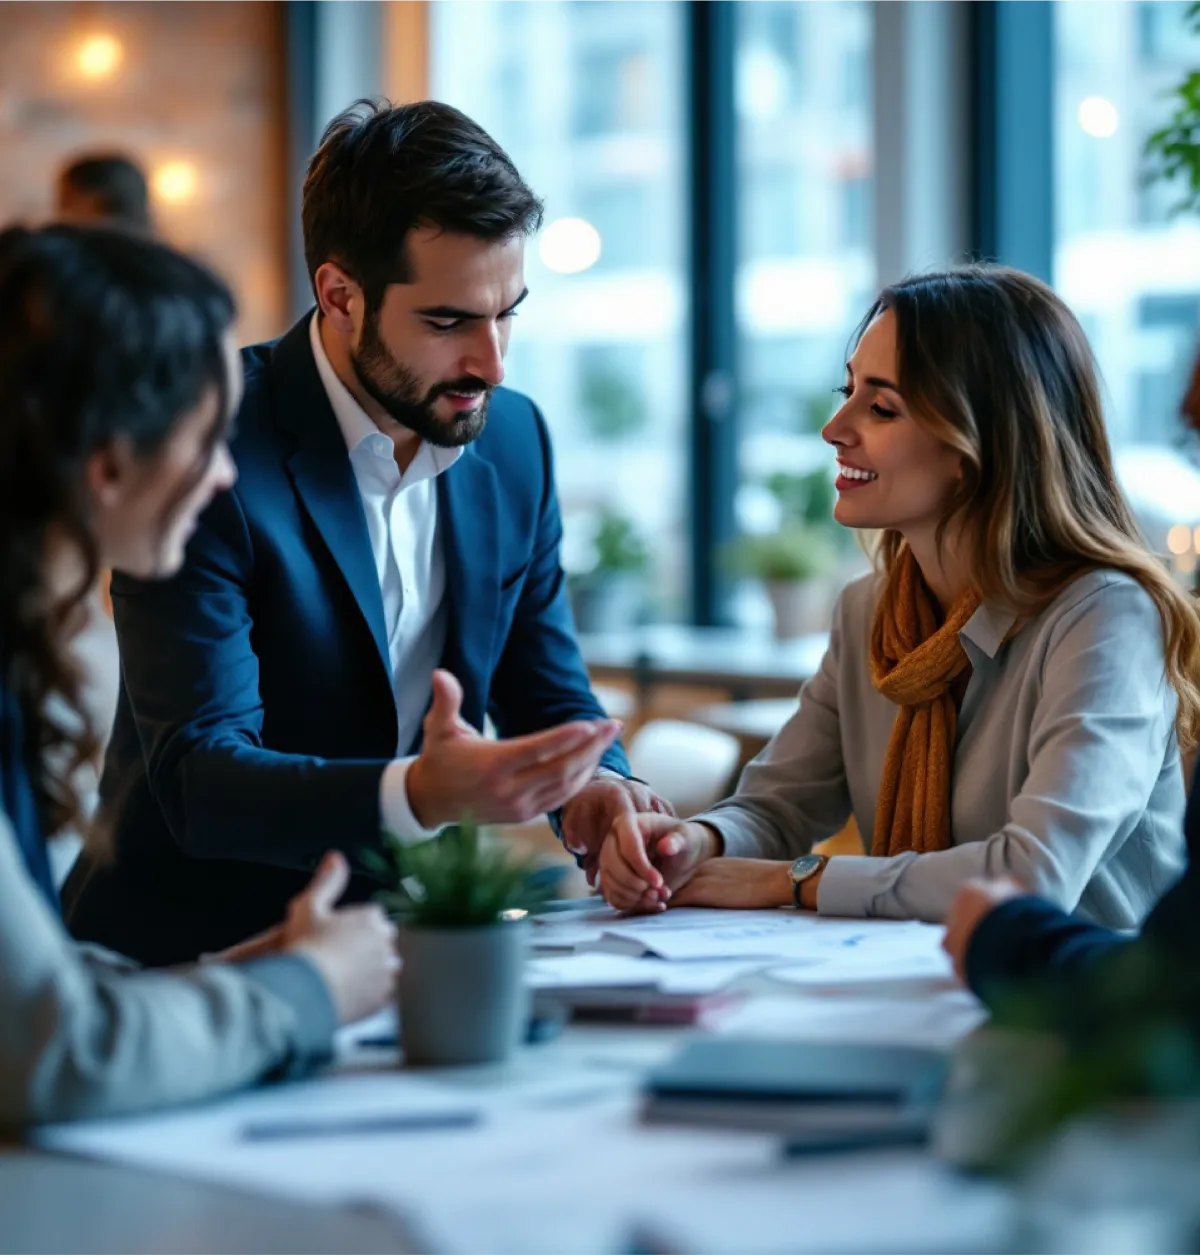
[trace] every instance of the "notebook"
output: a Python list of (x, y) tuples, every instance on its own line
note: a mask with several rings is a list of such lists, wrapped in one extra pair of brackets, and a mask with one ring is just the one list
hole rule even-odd
[(648, 1078), (642, 1114), (645, 1123), (686, 1124), (794, 1134), (815, 1131), (848, 1131), (927, 1124), (944, 1083), (949, 1057), (933, 1051), (898, 1046), (799, 1042), (777, 1039), (714, 1037), (687, 1042), (677, 1055)]

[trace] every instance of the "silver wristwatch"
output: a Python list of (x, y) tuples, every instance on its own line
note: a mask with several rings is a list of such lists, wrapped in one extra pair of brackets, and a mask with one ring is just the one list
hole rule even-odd
[(801, 907), (800, 887), (803, 883), (819, 873), (829, 860), (827, 855), (817, 854), (806, 854), (795, 859), (792, 863), (790, 869), (790, 876), (792, 884), (793, 901), (797, 909)]

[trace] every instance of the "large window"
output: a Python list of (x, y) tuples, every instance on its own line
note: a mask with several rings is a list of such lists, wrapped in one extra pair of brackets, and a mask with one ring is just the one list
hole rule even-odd
[[(818, 433), (834, 409), (833, 390), (842, 383), (847, 342), (876, 287), (872, 239), (872, 6), (864, 0), (841, 0), (837, 3), (749, 3), (737, 5), (736, 83), (740, 237), (737, 289), (741, 382), (739, 484), (735, 522), (744, 535), (805, 528), (796, 548), (832, 546), (836, 552), (832, 583), (859, 564), (860, 554), (831, 520), (833, 459)], [(736, 610), (742, 622), (763, 622), (770, 615), (759, 584), (750, 581), (741, 588)]]
[[(622, 616), (681, 618), (687, 614), (688, 438), (685, 279), (686, 233), (682, 71), (684, 6), (661, 3), (443, 0), (431, 6), (432, 95), (464, 109), (502, 144), (546, 204), (546, 227), (526, 255), (530, 296), (513, 331), (506, 382), (532, 396), (544, 411), (554, 436), (565, 532), (564, 561), (578, 588), (606, 574), (606, 595), (575, 603), (602, 609), (607, 627)], [(630, 571), (643, 545), (649, 561), (641, 572)], [(622, 582), (632, 596), (613, 591)]]
[[(1171, 215), (1181, 189), (1146, 182), (1143, 153), (1146, 137), (1167, 119), (1171, 89), (1200, 62), (1200, 40), (1188, 30), (1187, 3), (1170, 0), (1097, 0), (1088, 4), (1061, 2), (1056, 5), (1056, 94), (1055, 98), (1056, 214), (1055, 284), (1081, 319), (1096, 352), (1107, 389), (1109, 423), (1122, 481), (1156, 546), (1166, 550), (1170, 527), (1177, 526), (1175, 539), (1200, 521), (1200, 476), (1193, 467), (1193, 439), (1183, 428), (1178, 411), (1200, 343), (1200, 226), (1190, 215)], [(1175, 555), (1178, 567), (1194, 565), (1194, 552)]]

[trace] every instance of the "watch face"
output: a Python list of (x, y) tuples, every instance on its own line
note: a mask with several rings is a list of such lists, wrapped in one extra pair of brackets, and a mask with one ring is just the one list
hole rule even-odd
[(796, 882), (803, 881), (817, 872), (822, 866), (825, 860), (819, 855), (809, 854), (798, 857), (792, 862), (790, 872), (792, 880)]

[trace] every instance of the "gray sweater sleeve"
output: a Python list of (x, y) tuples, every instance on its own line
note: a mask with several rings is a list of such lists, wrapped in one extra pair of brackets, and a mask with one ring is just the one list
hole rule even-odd
[(785, 860), (810, 851), (813, 845), (836, 834), (851, 817), (851, 803), (842, 751), (838, 677), (844, 629), (845, 599), (843, 594), (835, 610), (828, 648), (816, 673), (801, 689), (797, 710), (783, 728), (744, 770), (733, 795), (695, 818), (721, 832), (726, 856)]
[(7, 818), (0, 811), (0, 1128), (115, 1114), (204, 1099), (263, 1079), (301, 1072), (331, 1057), (336, 1018), (328, 991), (313, 965), (298, 957), (274, 956), (237, 965), (213, 963), (165, 971), (143, 971), (99, 950), (80, 948), (71, 940), (27, 874)]
[[(1013, 729), (1013, 736), (1025, 738), (1027, 772), (1008, 808), (1007, 818), (989, 838), (923, 854), (911, 852), (885, 858), (842, 856), (831, 860), (818, 889), (818, 908), (824, 914), (943, 921), (960, 887), (972, 877), (1011, 877), (1064, 910), (1074, 911), (1096, 871), (1122, 847), (1144, 813), (1163, 766), (1165, 745), (1173, 744), (1176, 698), (1166, 679), (1161, 620), (1153, 600), (1131, 579), (1100, 585), (1058, 617), (1044, 662), (1039, 697), (1029, 729)], [(1140, 920), (1162, 890), (1153, 884), (1152, 849), (1125, 849), (1133, 869), (1131, 909)], [(1010, 750), (999, 745), (998, 762)]]

